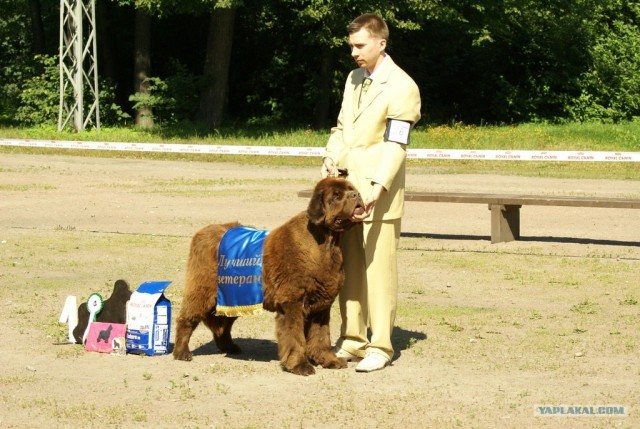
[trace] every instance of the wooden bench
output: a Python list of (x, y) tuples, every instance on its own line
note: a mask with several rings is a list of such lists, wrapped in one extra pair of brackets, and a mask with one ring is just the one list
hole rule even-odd
[[(491, 242), (495, 243), (512, 241), (520, 239), (520, 209), (523, 205), (556, 206), (579, 207), (640, 209), (640, 199), (589, 197), (576, 197), (502, 194), (442, 192), (405, 192), (405, 201), (452, 203), (474, 203), (487, 204), (491, 214)], [(311, 197), (311, 189), (298, 192), (299, 197)]]

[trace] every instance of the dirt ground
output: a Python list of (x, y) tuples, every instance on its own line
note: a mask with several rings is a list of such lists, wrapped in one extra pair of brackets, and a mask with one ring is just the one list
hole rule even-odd
[[(520, 242), (490, 244), (490, 216), (486, 206), (466, 204), (407, 203), (401, 243), (400, 273), (401, 293), (393, 341), (397, 351), (391, 367), (369, 374), (355, 373), (353, 363), (345, 370), (318, 369), (314, 376), (300, 377), (283, 372), (278, 365), (272, 313), (246, 317), (237, 322), (233, 332), (244, 353), (227, 357), (210, 344), (210, 333), (201, 326), (190, 341), (195, 354), (193, 362), (175, 362), (171, 356), (119, 356), (85, 352), (80, 345), (65, 344), (66, 326), (57, 322), (67, 295), (75, 295), (80, 303), (94, 291), (108, 297), (116, 279), (126, 279), (133, 289), (146, 280), (172, 280), (166, 296), (172, 301), (174, 320), (180, 308), (185, 261), (191, 235), (205, 224), (234, 220), (272, 230), (307, 205), (295, 192), (312, 187), (320, 172), (317, 168), (266, 167), (237, 164), (0, 154), (0, 384), (0, 428), (79, 427), (291, 428), (562, 427), (640, 427), (640, 212), (636, 210), (523, 206)], [(439, 174), (426, 168), (411, 167), (406, 178), (409, 189), (632, 197), (640, 195), (639, 181), (586, 180)], [(540, 415), (543, 406), (586, 411), (604, 405), (624, 409), (624, 415)], [(331, 336), (337, 337), (339, 316), (334, 305)]]

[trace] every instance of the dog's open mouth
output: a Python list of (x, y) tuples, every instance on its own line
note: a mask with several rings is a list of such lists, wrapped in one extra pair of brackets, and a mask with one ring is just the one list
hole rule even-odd
[(342, 217), (336, 217), (334, 223), (339, 226), (343, 224), (345, 222), (352, 221), (350, 220), (354, 217), (352, 216), (358, 216), (362, 215), (365, 211), (363, 205), (358, 203), (353, 210), (348, 218)]
[(360, 204), (357, 204), (352, 213), (352, 217), (356, 215), (362, 215), (365, 211), (364, 206)]

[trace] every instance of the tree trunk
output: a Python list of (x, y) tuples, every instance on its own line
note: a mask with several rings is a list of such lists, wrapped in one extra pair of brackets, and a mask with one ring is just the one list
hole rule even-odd
[(36, 54), (46, 54), (45, 39), (42, 19), (41, 10), (41, 5), (39, 0), (30, 0), (31, 14), (31, 23), (33, 38), (33, 52)]
[(314, 122), (313, 124), (315, 129), (323, 129), (327, 127), (329, 123), (329, 115), (331, 96), (331, 89), (332, 67), (333, 63), (331, 50), (328, 46), (324, 46), (321, 52), (321, 62), (318, 79), (318, 93), (314, 110)]
[(228, 79), (236, 8), (221, 9), (217, 8), (212, 12), (208, 34), (205, 65), (203, 74), (208, 77), (210, 83), (202, 90), (198, 114), (198, 119), (212, 129), (219, 127), (222, 122), (227, 103)]
[[(135, 55), (134, 60), (134, 93), (148, 94), (149, 90), (149, 83), (145, 80), (149, 77), (151, 65), (150, 54), (150, 40), (151, 18), (150, 14), (144, 9), (138, 8), (136, 11), (135, 23), (134, 48)], [(135, 116), (135, 125), (142, 128), (151, 128), (154, 124), (151, 106), (143, 106), (136, 109)]]

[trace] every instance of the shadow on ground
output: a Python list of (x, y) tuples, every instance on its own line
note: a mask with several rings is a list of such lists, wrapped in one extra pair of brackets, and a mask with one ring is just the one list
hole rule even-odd
[[(567, 243), (578, 244), (608, 245), (615, 246), (629, 246), (640, 247), (640, 242), (626, 241), (610, 240), (594, 239), (570, 237), (531, 236), (521, 237), (516, 241), (527, 242)], [(484, 235), (466, 235), (444, 234), (418, 233), (408, 232), (403, 232), (400, 237), (449, 240), (472, 241), (490, 241), (492, 237)]]
[[(238, 338), (233, 341), (243, 350), (238, 354), (225, 354), (228, 358), (239, 360), (264, 362), (277, 361), (278, 359), (277, 343), (271, 340)], [(413, 346), (416, 342), (426, 340), (428, 336), (424, 333), (405, 329), (395, 326), (392, 335), (392, 342), (395, 352), (394, 360), (401, 356), (402, 351), (406, 350)], [(212, 341), (200, 346), (192, 350), (193, 356), (202, 356), (220, 354), (222, 353)]]

